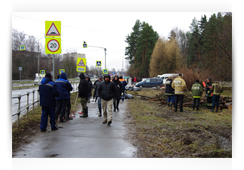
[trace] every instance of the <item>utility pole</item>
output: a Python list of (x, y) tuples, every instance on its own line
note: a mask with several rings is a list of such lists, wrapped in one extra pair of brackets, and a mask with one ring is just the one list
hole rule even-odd
[(104, 48), (105, 52), (105, 70), (106, 68), (106, 48)]
[(54, 64), (55, 61), (55, 57), (54, 59), (55, 54), (53, 54), (53, 82), (55, 79), (55, 62)]

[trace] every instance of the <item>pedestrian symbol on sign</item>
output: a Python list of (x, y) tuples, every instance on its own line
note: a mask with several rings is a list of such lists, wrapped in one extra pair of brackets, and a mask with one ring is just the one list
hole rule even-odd
[(85, 67), (85, 65), (82, 59), (81, 59), (79, 63), (78, 62), (78, 66), (82, 66)]

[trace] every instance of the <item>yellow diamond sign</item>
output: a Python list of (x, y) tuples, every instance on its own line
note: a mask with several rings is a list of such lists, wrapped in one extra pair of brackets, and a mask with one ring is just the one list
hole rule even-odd
[(77, 58), (77, 62), (76, 71), (79, 72), (86, 72), (86, 58)]

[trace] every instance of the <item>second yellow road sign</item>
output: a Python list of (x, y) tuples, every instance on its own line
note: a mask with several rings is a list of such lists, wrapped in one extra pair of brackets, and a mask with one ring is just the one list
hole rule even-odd
[(61, 54), (61, 38), (45, 38), (45, 53), (48, 54)]
[(77, 72), (86, 72), (86, 58), (77, 58), (77, 62), (76, 69)]

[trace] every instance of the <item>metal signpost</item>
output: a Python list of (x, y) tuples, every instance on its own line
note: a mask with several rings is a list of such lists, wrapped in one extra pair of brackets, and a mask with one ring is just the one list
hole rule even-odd
[(20, 82), (21, 80), (21, 75), (22, 67), (19, 67), (20, 75)]

